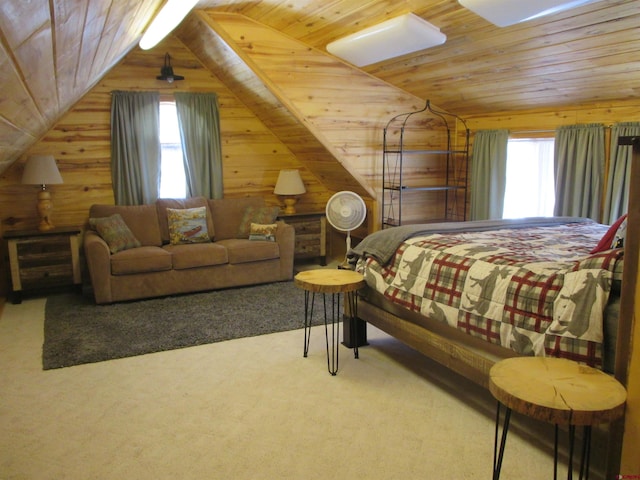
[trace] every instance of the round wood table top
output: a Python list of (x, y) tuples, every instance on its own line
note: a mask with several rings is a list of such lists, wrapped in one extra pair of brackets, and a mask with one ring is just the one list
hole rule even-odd
[(626, 398), (626, 390), (616, 379), (599, 370), (566, 359), (546, 357), (518, 357), (500, 360), (490, 370), (489, 388), (494, 397), (508, 408), (536, 419), (560, 425), (593, 425), (603, 423), (608, 423), (621, 417), (624, 413)]
[(363, 275), (351, 270), (328, 268), (330, 269), (315, 269), (298, 273), (294, 278), (295, 284), (301, 288), (312, 292), (329, 293), (341, 293), (354, 291), (366, 286)]

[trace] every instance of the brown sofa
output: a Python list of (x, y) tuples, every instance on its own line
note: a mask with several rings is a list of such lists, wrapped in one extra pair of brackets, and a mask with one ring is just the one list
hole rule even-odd
[[(295, 233), (293, 227), (281, 221), (274, 222), (277, 226), (274, 241), (249, 239), (246, 230), (239, 231), (260, 213), (264, 216), (274, 215), (274, 207), (265, 207), (263, 198), (258, 197), (214, 200), (196, 197), (185, 200), (159, 199), (155, 204), (136, 206), (93, 205), (90, 210), (91, 223), (119, 213), (140, 245), (112, 253), (109, 246), (98, 232), (88, 227), (84, 236), (84, 249), (96, 303), (103, 304), (129, 300), (287, 280), (292, 279)], [(206, 206), (206, 223), (211, 240), (204, 243), (170, 244), (166, 208), (182, 209)]]

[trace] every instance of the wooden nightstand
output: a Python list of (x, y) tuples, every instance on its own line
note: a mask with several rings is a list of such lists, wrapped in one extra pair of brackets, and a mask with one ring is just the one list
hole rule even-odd
[(81, 277), (79, 255), (79, 237), (81, 230), (77, 228), (60, 227), (46, 232), (36, 231), (19, 231), (5, 232), (4, 237), (7, 241), (12, 285), (12, 303), (21, 303), (23, 291), (81, 284)]
[(322, 266), (326, 265), (326, 241), (327, 237), (326, 226), (326, 217), (324, 212), (314, 212), (311, 213), (279, 214), (278, 219), (293, 226), (295, 230), (295, 243), (294, 258), (297, 260), (319, 257)]

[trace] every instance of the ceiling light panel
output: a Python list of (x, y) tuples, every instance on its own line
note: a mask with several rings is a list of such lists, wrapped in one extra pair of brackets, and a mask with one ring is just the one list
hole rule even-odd
[(446, 40), (446, 36), (436, 27), (413, 13), (410, 13), (397, 17), (342, 38), (327, 45), (327, 49), (330, 53), (347, 61), (356, 66), (360, 67), (443, 44)]
[(592, 3), (599, 0), (527, 0), (523, 1), (511, 0), (457, 0), (461, 5), (487, 20), (497, 26), (504, 27), (577, 7), (588, 3)]

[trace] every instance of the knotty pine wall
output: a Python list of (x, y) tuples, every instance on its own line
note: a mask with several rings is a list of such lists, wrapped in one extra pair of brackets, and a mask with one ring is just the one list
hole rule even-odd
[[(316, 210), (325, 205), (321, 198), (327, 194), (324, 186), (300, 165), (293, 154), (214, 76), (204, 68), (185, 46), (173, 36), (154, 49), (146, 52), (136, 48), (65, 115), (55, 125), (48, 133), (0, 177), (0, 203), (2, 231), (36, 227), (35, 196), (39, 187), (19, 184), (24, 164), (29, 155), (44, 153), (53, 154), (58, 163), (65, 184), (51, 186), (55, 207), (53, 218), (57, 225), (84, 225), (90, 205), (96, 203), (113, 203), (110, 163), (110, 124), (111, 90), (154, 90), (170, 96), (175, 91), (217, 92), (220, 108), (225, 196), (263, 195), (269, 204), (278, 204), (280, 200), (272, 193), (280, 168), (300, 168), (303, 180), (309, 193), (301, 198), (300, 209)], [(154, 78), (159, 75), (166, 51), (170, 54), (175, 73), (185, 75), (185, 80), (171, 84)]]
[[(256, 195), (264, 196), (268, 204), (275, 205), (280, 203), (273, 190), (280, 168), (299, 168), (308, 193), (301, 197), (298, 207), (298, 211), (322, 211), (331, 193), (319, 180), (301, 165), (285, 145), (219, 80), (209, 72), (177, 38), (171, 36), (149, 52), (135, 49), (69, 111), (31, 148), (0, 176), (0, 233), (12, 230), (36, 229), (37, 225), (36, 198), (39, 186), (20, 184), (25, 161), (31, 154), (52, 154), (56, 158), (64, 183), (48, 187), (52, 193), (54, 205), (53, 221), (56, 226), (85, 226), (90, 206), (96, 203), (114, 204), (110, 164), (110, 126), (111, 90), (153, 90), (169, 95), (175, 91), (217, 92), (219, 100), (223, 157), (224, 195), (229, 198)], [(171, 56), (175, 73), (185, 76), (185, 80), (171, 84), (157, 79), (167, 51)], [(8, 286), (6, 259), (3, 253), (0, 294), (6, 294)]]

